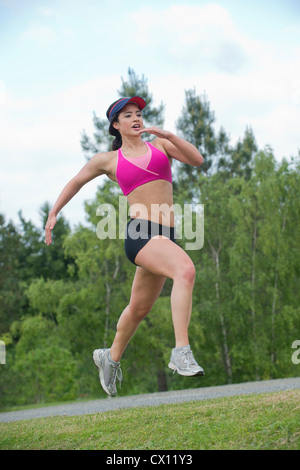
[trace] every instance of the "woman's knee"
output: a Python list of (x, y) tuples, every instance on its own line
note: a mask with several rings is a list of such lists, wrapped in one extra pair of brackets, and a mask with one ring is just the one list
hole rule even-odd
[(138, 304), (133, 302), (128, 305), (129, 315), (135, 320), (140, 320), (140, 321), (147, 316), (150, 311), (151, 311), (152, 305), (144, 304)]
[(185, 262), (181, 265), (178, 268), (175, 275), (175, 279), (173, 280), (177, 279), (182, 283), (184, 283), (188, 285), (193, 286), (195, 281), (196, 272), (194, 264), (191, 260)]

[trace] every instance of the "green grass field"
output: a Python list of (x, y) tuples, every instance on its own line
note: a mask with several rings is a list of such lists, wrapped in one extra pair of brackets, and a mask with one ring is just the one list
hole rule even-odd
[(70, 417), (59, 416), (7, 423), (0, 423), (0, 449), (39, 450), (181, 450), (271, 449), (300, 450), (300, 390), (289, 390), (280, 392), (229, 397), (217, 399), (151, 407), (118, 410), (102, 413)]

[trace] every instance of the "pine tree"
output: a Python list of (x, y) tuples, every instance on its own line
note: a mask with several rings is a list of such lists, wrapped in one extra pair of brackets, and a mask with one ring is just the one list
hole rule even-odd
[[(213, 167), (213, 158), (217, 150), (217, 142), (213, 125), (215, 118), (214, 114), (210, 109), (210, 104), (205, 94), (202, 96), (197, 96), (195, 88), (189, 90), (185, 91), (185, 104), (183, 107), (181, 116), (178, 120), (176, 126), (177, 130), (183, 137), (185, 139), (197, 147), (204, 158), (204, 162), (201, 169), (206, 173)], [(193, 167), (186, 165), (183, 167), (183, 171), (189, 177), (193, 176)]]
[(152, 94), (149, 93), (147, 81), (143, 74), (141, 78), (136, 74), (133, 69), (129, 68), (128, 71), (128, 80), (126, 81), (121, 77), (122, 85), (118, 93), (120, 97), (124, 96), (126, 97), (141, 96), (145, 100), (146, 106), (143, 111), (143, 117), (145, 126), (154, 125), (160, 127), (162, 127), (164, 123), (163, 113), (164, 111), (164, 104), (162, 103), (157, 107), (153, 107), (152, 103), (153, 101)]
[(230, 177), (239, 176), (244, 176), (247, 181), (251, 178), (253, 161), (254, 156), (258, 149), (254, 135), (251, 127), (247, 127), (244, 136), (242, 140), (238, 140), (234, 148), (228, 150), (227, 154), (221, 157), (218, 162), (218, 171), (222, 171)]

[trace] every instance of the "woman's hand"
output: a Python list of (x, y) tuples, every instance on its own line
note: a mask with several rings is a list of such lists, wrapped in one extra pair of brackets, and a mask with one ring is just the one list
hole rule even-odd
[(144, 128), (139, 131), (139, 133), (140, 135), (145, 132), (150, 133), (148, 134), (153, 134), (159, 138), (168, 139), (172, 136), (172, 134), (171, 132), (160, 129), (154, 126), (146, 128)]
[(57, 221), (57, 219), (55, 215), (51, 215), (51, 213), (50, 212), (45, 228), (45, 242), (48, 246), (49, 245), (52, 243), (52, 239), (51, 232), (53, 229)]

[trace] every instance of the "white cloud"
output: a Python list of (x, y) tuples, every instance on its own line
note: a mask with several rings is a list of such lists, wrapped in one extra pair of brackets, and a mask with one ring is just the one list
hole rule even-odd
[[(94, 131), (92, 120), (93, 109), (99, 117), (104, 119), (106, 110), (109, 104), (116, 99), (116, 90), (120, 85), (120, 76), (109, 76), (99, 77), (41, 98), (21, 99), (15, 97), (11, 91), (7, 89), (5, 113), (0, 122), (1, 169), (0, 186), (0, 211), (15, 218), (17, 213), (21, 208), (25, 217), (39, 224), (38, 215), (39, 209), (46, 200), (52, 203), (69, 179), (73, 177), (85, 163), (84, 157), (80, 145), (81, 132), (84, 128), (91, 137)], [(84, 213), (83, 200), (92, 199), (101, 180), (97, 179), (81, 190), (79, 194), (63, 211), (67, 219), (73, 223), (78, 220), (84, 221)]]
[(15, 98), (9, 89), (6, 95), (5, 118), (1, 123), (0, 145), (8, 151), (14, 139), (21, 146), (24, 152), (40, 151), (40, 149), (73, 150), (78, 147), (79, 135), (86, 124), (89, 128), (92, 120), (92, 113), (94, 109), (99, 117), (104, 118), (106, 110), (111, 101), (116, 99), (114, 89), (118, 89), (120, 80), (119, 76), (103, 76), (77, 85), (40, 98)]
[(37, 9), (37, 13), (41, 15), (42, 17), (47, 18), (61, 19), (61, 15), (59, 12), (59, 10), (51, 7), (45, 6), (39, 6)]
[[(225, 73), (213, 72), (183, 77), (175, 74), (162, 76), (157, 75), (149, 77), (149, 85), (157, 103), (163, 100), (166, 104), (165, 127), (174, 132), (175, 128), (174, 124), (180, 113), (185, 99), (184, 89), (196, 88), (197, 95), (205, 92), (210, 103), (211, 110), (215, 112), (216, 121), (215, 126), (217, 132), (222, 125), (230, 136), (232, 144), (242, 137), (247, 126), (251, 126), (260, 148), (270, 144), (273, 149), (278, 160), (285, 156), (295, 155), (300, 145), (299, 136), (300, 109), (299, 98), (299, 82), (291, 80), (290, 67), (286, 64), (278, 62), (274, 67), (266, 70), (254, 69), (249, 73), (238, 76), (233, 76)], [(275, 73), (275, 68), (280, 68), (280, 72)]]
[[(257, 140), (260, 145), (268, 144), (275, 150), (277, 157), (285, 157), (289, 159), (292, 155), (295, 156), (300, 148), (299, 132), (300, 112), (300, 108), (292, 107), (286, 103), (281, 105), (275, 106), (271, 110), (260, 117), (258, 116), (252, 118), (252, 126)], [(240, 117), (241, 123), (246, 118)], [(291, 146), (287, 146), (287, 142), (291, 142)], [(294, 151), (290, 151), (292, 147)]]
[(291, 99), (293, 104), (296, 105), (300, 105), (300, 76), (299, 78), (292, 80), (291, 87)]
[(20, 41), (29, 43), (32, 47), (33, 43), (35, 47), (64, 46), (71, 47), (75, 42), (75, 32), (71, 26), (72, 22), (62, 16), (61, 10), (41, 5), (36, 8), (32, 13), (33, 18), (29, 23), (25, 23), (24, 29), (20, 34)]
[[(1, 177), (0, 210), (13, 217), (21, 207), (25, 216), (35, 220), (40, 206), (46, 200), (53, 202), (64, 185), (85, 162), (80, 146), (80, 132), (85, 128), (89, 136), (93, 135), (92, 110), (104, 119), (107, 106), (116, 99), (121, 77), (126, 73), (125, 63), (134, 68), (137, 74), (144, 74), (157, 105), (162, 101), (166, 104), (165, 128), (173, 131), (184, 102), (184, 90), (195, 87), (198, 94), (206, 93), (217, 119), (216, 130), (222, 125), (232, 138), (232, 143), (243, 136), (246, 125), (252, 126), (260, 147), (269, 144), (273, 147), (277, 158), (295, 153), (299, 145), (300, 97), (300, 68), (299, 29), (286, 25), (277, 34), (283, 41), (282, 46), (274, 34), (270, 40), (258, 41), (254, 25), (248, 34), (240, 29), (228, 10), (216, 4), (199, 5), (177, 4), (167, 7), (162, 2), (159, 7), (152, 6), (123, 11), (121, 7), (115, 19), (117, 27), (113, 37), (106, 35), (109, 16), (99, 16), (96, 22), (93, 8), (88, 11), (75, 2), (76, 12), (69, 16), (64, 9), (45, 1), (23, 25), (23, 40), (27, 47), (28, 68), (38, 66), (35, 53), (39, 46), (50, 49), (49, 59), (65, 64), (64, 83), (78, 83), (57, 91), (50, 75), (43, 88), (51, 90), (51, 94), (38, 98), (34, 91), (22, 88), (22, 81), (0, 82), (0, 102), (1, 107), (0, 118)], [(70, 221), (84, 220), (83, 200), (93, 197), (99, 180), (85, 186), (63, 211)], [(83, 50), (91, 52), (92, 62), (80, 62), (78, 58)], [(7, 68), (19, 61), (16, 50)], [(65, 56), (60, 55), (64, 45), (71, 45)], [(106, 37), (110, 46), (100, 49)], [(41, 75), (38, 69), (35, 79), (40, 80)], [(103, 75), (112, 69), (115, 75)], [(78, 65), (84, 70), (84, 74), (77, 70)], [(120, 59), (126, 57), (120, 66)], [(100, 71), (102, 76), (94, 77)], [(78, 47), (73, 46), (76, 40)]]
[(43, 26), (36, 24), (31, 24), (31, 25), (27, 27), (25, 31), (21, 34), (21, 39), (24, 40), (30, 40), (35, 41), (42, 44), (43, 45), (50, 45), (56, 42), (57, 40), (56, 34), (54, 30), (48, 26)]
[(204, 6), (174, 5), (168, 8), (157, 9), (152, 7), (146, 7), (134, 12), (133, 21), (137, 26), (136, 36), (144, 45), (154, 47), (157, 53), (164, 56), (169, 60), (191, 66), (197, 64), (203, 67), (212, 66), (231, 72), (240, 70), (247, 62), (248, 49), (252, 46), (247, 39), (237, 30), (229, 13), (225, 8), (214, 4), (209, 4)]
[[(219, 5), (210, 4), (203, 6), (175, 5), (160, 10), (150, 7), (139, 10), (135, 14), (137, 29), (136, 35), (146, 45), (155, 49), (156, 54), (164, 55), (166, 60), (173, 61), (174, 74), (153, 74), (150, 82), (155, 84), (155, 98), (167, 102), (166, 117), (166, 125), (171, 127), (181, 111), (184, 98), (184, 89), (195, 88), (198, 94), (206, 93), (217, 118), (217, 126), (223, 126), (231, 136), (233, 142), (242, 137), (246, 126), (252, 126), (260, 146), (271, 145), (278, 160), (284, 155), (295, 154), (299, 146), (300, 98), (300, 53), (296, 43), (288, 50), (279, 42), (270, 42), (258, 40), (254, 33), (250, 36), (240, 31), (227, 10)], [(296, 33), (294, 28), (284, 28), (285, 36)], [(180, 70), (185, 66), (186, 74), (175, 73), (180, 62)], [(288, 150), (286, 145), (289, 141)]]
[(20, 35), (21, 41), (30, 41), (39, 47), (48, 47), (53, 45), (70, 47), (74, 44), (75, 40), (75, 34), (69, 26), (64, 26), (60, 25), (56, 26), (48, 26), (35, 23), (31, 23)]

